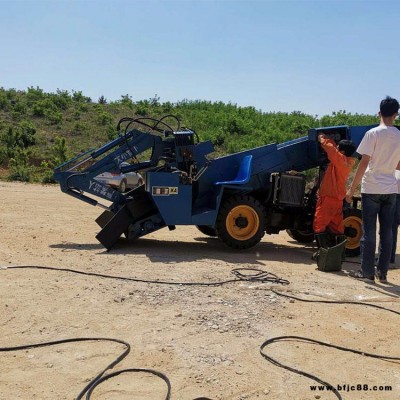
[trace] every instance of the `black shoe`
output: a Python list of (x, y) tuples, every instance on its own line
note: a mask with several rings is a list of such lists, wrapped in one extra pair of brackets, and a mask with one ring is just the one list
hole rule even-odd
[(375, 283), (375, 281), (374, 276), (370, 277), (364, 276), (363, 272), (360, 270), (361, 271), (351, 272), (350, 271), (349, 276), (366, 282), (371, 283)]
[(386, 275), (384, 275), (379, 271), (378, 270), (375, 272), (375, 276), (377, 280), (381, 283), (388, 283)]

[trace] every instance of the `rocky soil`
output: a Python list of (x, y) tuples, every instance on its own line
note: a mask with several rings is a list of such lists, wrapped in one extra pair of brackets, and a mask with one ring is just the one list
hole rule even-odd
[[(0, 266), (45, 266), (148, 280), (193, 283), (217, 282), (234, 279), (234, 268), (254, 268), (272, 273), (289, 281), (289, 285), (241, 281), (215, 286), (161, 284), (102, 278), (63, 271), (9, 268), (0, 270), (0, 348), (70, 338), (104, 337), (121, 339), (131, 343), (132, 351), (114, 370), (129, 368), (150, 368), (167, 374), (172, 386), (171, 399), (191, 400), (200, 397), (229, 400), (260, 399), (336, 399), (332, 393), (311, 390), (312, 380), (269, 363), (259, 352), (264, 340), (285, 335), (306, 337), (366, 352), (400, 357), (400, 315), (359, 305), (306, 303), (280, 296), (278, 292), (306, 299), (363, 301), (400, 311), (400, 269), (389, 271), (389, 284), (371, 285), (348, 278), (347, 272), (359, 266), (346, 262), (341, 273), (319, 272), (310, 257), (315, 247), (298, 244), (285, 233), (265, 237), (259, 245), (247, 251), (233, 251), (216, 239), (204, 236), (194, 227), (177, 227), (175, 231), (162, 230), (134, 242), (122, 241), (109, 253), (94, 238), (99, 229), (94, 220), (102, 211), (66, 195), (55, 186), (0, 182)], [(74, 399), (86, 384), (122, 352), (123, 345), (95, 341), (0, 353), (0, 399)], [(282, 363), (317, 376), (333, 385), (354, 385), (357, 390), (340, 392), (344, 399), (400, 399), (400, 362), (386, 361), (292, 340), (271, 344), (264, 351)], [(144, 374), (122, 374), (94, 390), (92, 399), (165, 399), (166, 386), (158, 377)], [(392, 391), (372, 390), (373, 386), (392, 386)], [(369, 385), (367, 390), (358, 390), (356, 385)]]

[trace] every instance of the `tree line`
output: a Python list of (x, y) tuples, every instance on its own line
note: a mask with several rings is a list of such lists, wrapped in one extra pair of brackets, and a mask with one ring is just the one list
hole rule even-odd
[(210, 140), (214, 143), (217, 156), (236, 152), (276, 142), (280, 143), (306, 135), (309, 128), (340, 125), (367, 125), (379, 123), (377, 116), (358, 114), (352, 114), (342, 110), (321, 117), (297, 111), (289, 112), (264, 112), (251, 106), (242, 107), (232, 103), (215, 102), (200, 100), (183, 100), (175, 103), (169, 102), (161, 102), (157, 95), (149, 99), (134, 101), (130, 95), (122, 95), (118, 101), (108, 101), (104, 95), (95, 101), (80, 91), (58, 90), (54, 93), (47, 93), (38, 87), (29, 87), (26, 91), (0, 88), (0, 179), (4, 179), (46, 183), (53, 182), (53, 170), (55, 166), (78, 154), (91, 148), (97, 148), (117, 136), (116, 125), (121, 117), (147, 117), (160, 118), (166, 115), (175, 115), (183, 126), (193, 129), (198, 135), (201, 141)]

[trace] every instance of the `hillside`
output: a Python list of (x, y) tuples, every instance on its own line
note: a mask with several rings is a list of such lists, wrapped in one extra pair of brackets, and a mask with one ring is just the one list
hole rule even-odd
[(0, 162), (2, 179), (28, 181), (51, 182), (53, 167), (61, 162), (86, 150), (98, 147), (116, 136), (116, 124), (121, 117), (142, 117), (147, 116), (157, 118), (170, 114), (176, 116), (182, 125), (195, 130), (201, 140), (212, 140), (219, 154), (230, 153), (274, 142), (281, 142), (295, 138), (305, 134), (309, 128), (334, 125), (366, 125), (379, 122), (376, 116), (357, 114), (350, 114), (345, 111), (340, 111), (321, 117), (309, 115), (296, 111), (290, 113), (278, 112), (263, 112), (252, 107), (242, 107), (229, 103), (192, 100), (184, 100), (176, 103), (160, 102), (158, 97), (134, 102), (130, 95), (122, 95), (120, 100), (108, 102), (104, 95), (95, 101), (86, 96), (80, 91), (59, 90), (55, 93), (46, 93), (38, 87), (30, 87), (25, 91), (0, 88)]

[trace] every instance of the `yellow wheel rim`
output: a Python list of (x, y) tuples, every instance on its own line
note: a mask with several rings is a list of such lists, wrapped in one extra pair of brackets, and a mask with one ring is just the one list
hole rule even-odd
[(257, 213), (251, 206), (244, 205), (240, 205), (235, 207), (231, 210), (227, 216), (226, 221), (226, 227), (228, 232), (231, 237), (237, 240), (244, 241), (249, 239), (253, 237), (257, 232), (259, 228), (260, 224), (259, 217)]
[(360, 242), (362, 235), (362, 219), (356, 216), (350, 216), (346, 218), (345, 218), (343, 222), (344, 222), (344, 226), (347, 227), (352, 228), (356, 230), (356, 236), (354, 237), (347, 237), (347, 241), (346, 248), (349, 249), (355, 249), (359, 247), (360, 246)]

